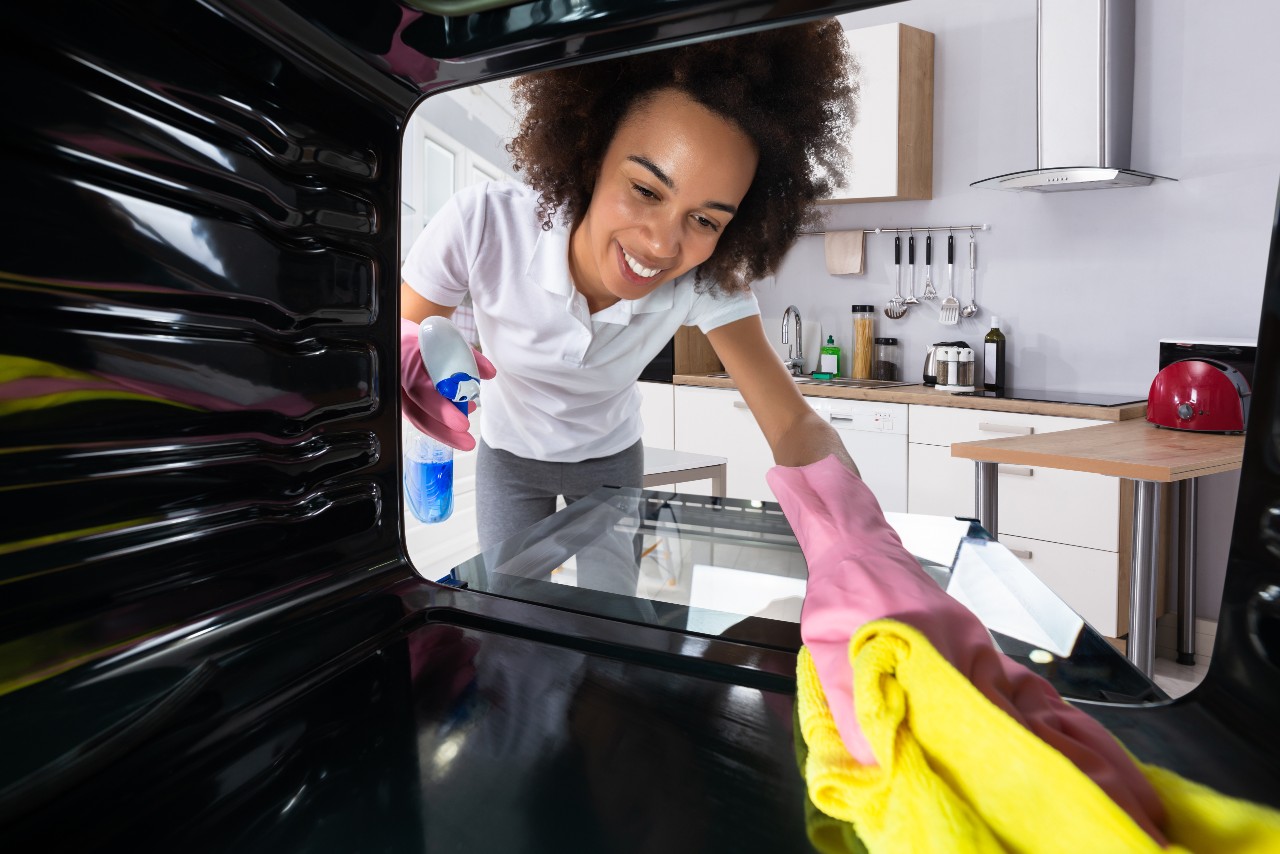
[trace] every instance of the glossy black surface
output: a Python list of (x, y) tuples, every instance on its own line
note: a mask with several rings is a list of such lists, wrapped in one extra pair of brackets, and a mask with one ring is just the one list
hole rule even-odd
[[(794, 654), (767, 644), (712, 638), (443, 587), (416, 578), (404, 555), (398, 464), (397, 312), (400, 131), (422, 93), (555, 64), (686, 41), (879, 3), (687, 2), (536, 2), (485, 14), (437, 20), (388, 0), (100, 0), (0, 6), (2, 112), (0, 120), (0, 506), (0, 831), (6, 850), (469, 851), (804, 851), (806, 812), (789, 721)], [(1272, 722), (1280, 718), (1280, 634), (1271, 587), (1280, 582), (1276, 393), (1280, 287), (1273, 248), (1241, 499), (1214, 662), (1200, 692), (1157, 710), (1098, 709), (1138, 754), (1233, 791), (1279, 799)]]
[[(233, 2), (57, 2), (3, 7), (3, 182), (0, 186), (0, 503), (0, 713), (6, 756), (0, 767), (0, 825), (7, 848), (127, 850), (423, 850), (455, 822), (472, 826), (468, 850), (507, 850), (491, 805), (476, 801), (464, 815), (447, 798), (502, 733), (540, 733), (578, 751), (542, 777), (566, 790), (580, 830), (623, 851), (645, 837), (617, 821), (621, 793), (635, 792), (666, 733), (684, 760), (693, 723), (653, 721), (644, 757), (606, 786), (586, 760), (635, 753), (628, 744), (593, 753), (564, 710), (577, 692), (607, 739), (644, 706), (613, 683), (635, 683), (719, 733), (697, 755), (703, 787), (732, 795), (721, 806), (668, 804), (660, 840), (680, 825), (695, 844), (717, 824), (748, 850), (791, 850), (802, 835), (803, 800), (789, 733), (790, 655), (707, 643), (678, 670), (667, 647), (600, 621), (536, 617), (523, 605), (480, 627), (485, 602), (420, 581), (404, 559), (398, 470), (397, 313), (400, 131), (422, 92), (591, 54), (696, 39), (721, 29), (821, 14), (822, 4), (630, 4), (594, 8), (537, 3), (491, 15), (435, 21), (391, 2)], [(423, 777), (420, 750), (454, 714), (448, 692), (416, 670), (453, 685), (468, 669), (440, 645), (439, 622), (475, 641), (476, 695), (493, 702), (475, 749), (447, 780)], [(518, 659), (541, 696), (564, 679), (564, 649), (573, 649), (581, 688), (563, 687), (560, 704), (541, 712), (526, 693), (503, 694), (501, 661)], [(546, 822), (525, 825), (525, 850), (564, 850)], [(549, 798), (508, 773), (505, 780), (534, 806)], [(766, 685), (777, 715), (757, 713)], [(447, 64), (411, 46), (436, 43)], [(433, 653), (413, 668), (411, 648)]]
[(675, 341), (674, 336), (645, 367), (639, 377), (639, 381), (652, 382), (671, 383), (675, 372)]
[(1147, 394), (1127, 395), (1105, 394), (1086, 392), (1069, 392), (1014, 388), (1010, 387), (1000, 390), (981, 390), (970, 392), (953, 392), (953, 396), (994, 398), (998, 399), (1064, 403), (1099, 406), (1115, 406), (1145, 402), (1147, 398)]

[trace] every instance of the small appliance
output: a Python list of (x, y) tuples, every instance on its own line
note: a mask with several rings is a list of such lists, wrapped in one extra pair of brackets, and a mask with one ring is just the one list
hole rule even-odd
[(1184, 359), (1172, 363), (1160, 370), (1150, 387), (1146, 419), (1157, 426), (1199, 432), (1244, 433), (1249, 408), (1250, 386), (1242, 373), (1224, 362), (1210, 359)]
[(938, 342), (927, 347), (923, 368), (923, 383), (928, 386), (933, 386), (937, 383), (938, 364), (942, 349), (947, 347), (968, 348), (968, 344), (963, 341), (952, 341), (948, 342)]
[(1224, 363), (1238, 370), (1252, 388), (1257, 349), (1257, 339), (1231, 338), (1184, 338), (1161, 338), (1158, 343), (1158, 370), (1174, 362), (1186, 359), (1206, 359)]

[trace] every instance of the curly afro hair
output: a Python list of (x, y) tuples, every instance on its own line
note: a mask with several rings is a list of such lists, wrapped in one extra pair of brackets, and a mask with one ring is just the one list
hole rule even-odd
[(711, 257), (697, 269), (695, 282), (730, 293), (749, 289), (750, 283), (773, 273), (799, 233), (821, 220), (815, 201), (829, 196), (839, 185), (848, 157), (848, 137), (854, 121), (858, 90), (855, 68), (837, 20), (825, 20), (524, 76), (514, 80), (512, 92), (522, 120), (508, 147), (515, 169), (524, 173), (528, 184), (540, 193), (542, 228), (550, 229), (556, 214), (567, 224), (576, 225), (588, 207), (603, 157), (621, 120), (650, 93), (676, 87), (707, 108), (737, 124), (759, 149), (759, 164), (751, 186)]

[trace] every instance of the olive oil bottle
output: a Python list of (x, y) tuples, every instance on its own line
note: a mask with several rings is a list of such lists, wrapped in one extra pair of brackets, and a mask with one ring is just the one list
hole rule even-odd
[(986, 390), (993, 391), (1002, 391), (1005, 386), (1005, 358), (1006, 338), (1000, 329), (999, 318), (994, 315), (991, 319), (991, 328), (984, 338), (984, 363), (983, 367), (984, 379), (983, 385)]

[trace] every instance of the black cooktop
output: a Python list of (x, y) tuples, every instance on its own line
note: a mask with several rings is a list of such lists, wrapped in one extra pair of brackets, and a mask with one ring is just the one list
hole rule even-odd
[(1102, 406), (1118, 406), (1128, 404), (1146, 402), (1146, 395), (1098, 394), (1085, 392), (1051, 391), (1016, 388), (1007, 388), (1000, 391), (955, 392), (955, 396), (966, 396), (991, 398)]

